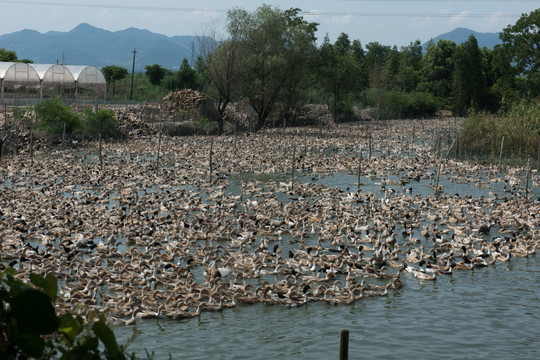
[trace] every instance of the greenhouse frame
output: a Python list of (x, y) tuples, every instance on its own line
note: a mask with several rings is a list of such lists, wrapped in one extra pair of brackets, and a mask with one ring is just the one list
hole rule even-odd
[(0, 62), (0, 76), (1, 98), (3, 104), (6, 87), (17, 88), (23, 87), (32, 88), (39, 88), (39, 99), (43, 99), (43, 89), (58, 86), (75, 89), (75, 96), (77, 99), (78, 89), (92, 89), (96, 95), (106, 97), (106, 81), (101, 71), (96, 66), (78, 65), (44, 64), (31, 64), (16, 62)]

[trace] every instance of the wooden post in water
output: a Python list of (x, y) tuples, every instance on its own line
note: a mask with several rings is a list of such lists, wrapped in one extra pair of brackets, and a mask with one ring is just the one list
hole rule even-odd
[(291, 187), (293, 186), (295, 174), (295, 164), (296, 158), (295, 160), (296, 154), (296, 146), (293, 142), (293, 152), (292, 163), (291, 170), (292, 174), (291, 183)]
[(66, 123), (64, 121), (63, 126), (62, 142), (62, 146), (66, 145), (65, 144), (66, 127)]
[(372, 155), (372, 135), (370, 131), (369, 136), (368, 144), (369, 146), (369, 156), (368, 158), (370, 159)]
[(99, 143), (99, 157), (101, 171), (103, 169), (103, 165), (102, 150), (102, 143), (101, 134), (100, 132), (98, 137)]
[(450, 152), (457, 140), (457, 136), (456, 139), (455, 137), (451, 145), (448, 149), (447, 154), (446, 152), (445, 158), (447, 158), (449, 156)]
[(210, 143), (209, 163), (209, 172), (210, 170), (209, 178), (209, 182), (212, 183), (213, 179), (212, 175), (213, 171), (213, 138), (212, 136)]
[(341, 330), (340, 337), (340, 342), (339, 359), (342, 360), (348, 360), (348, 356), (349, 338), (349, 330)]
[(234, 124), (234, 154), (238, 153), (237, 152), (237, 120), (235, 117)]
[(438, 197), (439, 193), (439, 181), (441, 169), (442, 162), (442, 158), (439, 159), (439, 164), (437, 173), (435, 189), (435, 197)]
[(159, 131), (158, 138), (158, 149), (156, 163), (156, 175), (160, 174), (159, 173), (160, 157), (161, 140), (162, 126), (162, 121), (160, 121)]
[(527, 202), (528, 200), (529, 185), (530, 169), (530, 158), (529, 156), (527, 163), (526, 181), (525, 188), (525, 196)]
[(504, 135), (501, 140), (500, 151), (499, 157), (499, 161), (502, 162), (502, 156), (504, 143), (505, 137)]
[(358, 170), (358, 175), (357, 190), (361, 189), (360, 188), (361, 182), (362, 162), (362, 149), (360, 149), (359, 157)]
[(304, 156), (307, 156), (307, 144), (306, 131), (304, 128), (303, 132), (304, 148)]
[[(33, 120), (30, 120), (30, 153), (31, 163), (31, 167), (33, 170), (34, 161), (33, 136)], [(1, 148), (0, 150), (1, 152)]]

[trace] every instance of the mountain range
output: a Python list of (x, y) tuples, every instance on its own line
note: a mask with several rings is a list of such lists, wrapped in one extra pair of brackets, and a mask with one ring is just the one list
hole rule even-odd
[[(477, 40), (479, 48), (485, 47), (489, 49), (493, 49), (495, 45), (502, 43), (499, 37), (499, 33), (485, 33), (477, 32), (467, 28), (459, 27), (451, 31), (440, 35), (436, 37), (431, 39), (435, 44), (441, 39), (447, 40), (451, 40), (457, 44), (460, 44), (468, 40), (470, 35), (474, 35)], [(427, 42), (422, 45), (423, 49), (426, 49), (428, 42)]]
[[(93, 65), (101, 68), (107, 65), (115, 65), (125, 67), (130, 71), (133, 63), (133, 53), (135, 49), (135, 71), (143, 71), (146, 65), (158, 64), (166, 68), (178, 69), (183, 59), (187, 58), (191, 64), (195, 56), (193, 50), (199, 40), (197, 36), (168, 36), (151, 32), (143, 29), (133, 28), (113, 32), (82, 23), (70, 31), (66, 32), (51, 31), (43, 33), (33, 30), (26, 29), (0, 36), (0, 47), (10, 51), (15, 51), (19, 59), (30, 59), (37, 63), (49, 64), (60, 63), (75, 65)], [(492, 48), (496, 44), (500, 43), (499, 33), (481, 33), (465, 28), (457, 28), (452, 31), (438, 36), (432, 39), (436, 44), (439, 39), (451, 40), (458, 44), (466, 41), (471, 34), (475, 36), (480, 47)], [(214, 41), (209, 38), (204, 40)], [(423, 49), (427, 46), (425, 42)]]
[(93, 65), (100, 68), (107, 65), (115, 65), (127, 68), (130, 72), (133, 64), (133, 53), (135, 49), (135, 71), (143, 71), (146, 65), (158, 64), (166, 68), (178, 69), (183, 59), (187, 58), (191, 64), (194, 55), (192, 49), (197, 45), (198, 37), (194, 36), (169, 36), (153, 33), (148, 30), (133, 28), (112, 32), (83, 23), (68, 32), (62, 32), (52, 31), (44, 33), (27, 29), (0, 36), (0, 48), (16, 52), (18, 59), (31, 59), (36, 63), (51, 64), (60, 63), (72, 65)]

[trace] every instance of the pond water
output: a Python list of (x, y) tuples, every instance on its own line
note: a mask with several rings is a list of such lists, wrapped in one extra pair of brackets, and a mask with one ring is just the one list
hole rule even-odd
[[(435, 282), (420, 281), (407, 272), (401, 276), (406, 286), (383, 297), (368, 297), (349, 305), (334, 306), (321, 301), (291, 308), (265, 305), (239, 306), (219, 312), (204, 312), (198, 317), (185, 321), (155, 320), (139, 320), (136, 327), (114, 327), (120, 343), (124, 343), (135, 329), (138, 336), (128, 349), (142, 357), (146, 351), (155, 353), (155, 358), (216, 359), (334, 359), (338, 357), (340, 330), (350, 330), (350, 359), (384, 358), (389, 359), (427, 358), (450, 359), (477, 358), (501, 359), (516, 358), (532, 359), (539, 358), (538, 338), (540, 331), (540, 263), (535, 255), (528, 258), (513, 257), (509, 262), (498, 262), (492, 266), (472, 270), (455, 270), (452, 276), (440, 275)], [(152, 196), (171, 191), (173, 201), (180, 198), (178, 192), (206, 203), (213, 192), (195, 185), (165, 185), (145, 180), (135, 185), (111, 187), (106, 184), (94, 185), (72, 182), (63, 187), (54, 187), (62, 197), (72, 199), (87, 194), (98, 196), (105, 215), (113, 208), (120, 208), (119, 195), (122, 191), (129, 192), (132, 198), (123, 211), (131, 212), (131, 202), (145, 204)], [(485, 172), (468, 174), (464, 168), (462, 176), (474, 178), (471, 182), (443, 173), (438, 180), (444, 194), (488, 198), (503, 196), (519, 198), (523, 196), (526, 176), (523, 171), (513, 174)], [(406, 187), (399, 185), (399, 175), (378, 176), (366, 174), (360, 178), (362, 193), (372, 193), (377, 200), (401, 196), (433, 197), (436, 169), (430, 166), (425, 177), (409, 182)], [(275, 191), (274, 195), (282, 205), (292, 201), (311, 203), (318, 199), (313, 198), (300, 200), (286, 191), (276, 191), (280, 186), (264, 186), (270, 180), (277, 184), (290, 182), (289, 175), (231, 175), (224, 192), (228, 195), (241, 195), (245, 183), (255, 179), (258, 189), (255, 195), (244, 194), (233, 215), (243, 216), (252, 211), (246, 208), (247, 200), (259, 199), (262, 191)], [(359, 177), (341, 171), (328, 176), (297, 172), (295, 181), (299, 183), (311, 182), (328, 188), (355, 191)], [(0, 190), (29, 187), (37, 193), (45, 184), (34, 184), (31, 174), (15, 173), (0, 179)], [(540, 198), (537, 172), (527, 185), (532, 200)], [(283, 254), (299, 245), (290, 243), (292, 235), (283, 235)], [(126, 251), (126, 237), (119, 232), (115, 236), (120, 252)], [(506, 189), (506, 178), (518, 184), (511, 192)], [(305, 240), (305, 245), (315, 243), (318, 239), (313, 234)], [(202, 268), (198, 268), (193, 274), (202, 282)], [(63, 176), (55, 176), (55, 184), (63, 183)], [(160, 209), (158, 220), (170, 214)], [(97, 158), (89, 156), (84, 161), (97, 163)], [(192, 213), (183, 220), (190, 222), (194, 219)], [(93, 234), (92, 240), (101, 241), (99, 235)], [(200, 210), (194, 215), (203, 216), (205, 212)], [(276, 240), (269, 240), (270, 249)], [(397, 234), (403, 230), (398, 223)], [(259, 245), (260, 238), (251, 246)], [(490, 236), (499, 236), (494, 230)], [(148, 160), (142, 165), (150, 167)], [(420, 226), (429, 224), (426, 219)]]
[[(395, 359), (429, 358), (448, 359), (480, 358), (487, 359), (539, 359), (538, 338), (540, 334), (540, 263), (536, 257), (513, 259), (509, 262), (481, 269), (455, 271), (452, 276), (439, 276), (436, 282), (424, 282), (404, 273), (402, 278), (406, 284), (402, 289), (394, 291), (386, 297), (365, 298), (350, 306), (334, 306), (324, 303), (310, 303), (298, 308), (258, 305), (237, 307), (220, 312), (204, 312), (197, 318), (184, 321), (140, 320), (136, 326), (137, 338), (127, 349), (140, 355), (145, 354), (145, 349), (154, 353), (156, 359), (168, 358), (201, 359), (334, 359), (338, 358), (340, 330), (350, 330), (349, 359), (370, 359), (374, 358)], [(133, 333), (133, 327), (121, 327), (113, 328), (122, 344)]]

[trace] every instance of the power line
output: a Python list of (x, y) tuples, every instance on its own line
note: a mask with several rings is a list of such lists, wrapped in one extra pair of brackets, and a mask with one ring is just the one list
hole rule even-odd
[[(302, 15), (321, 16), (343, 16), (366, 17), (453, 17), (470, 18), (491, 16), (495, 15), (501, 18), (512, 18), (521, 17), (521, 13), (510, 14), (474, 13), (423, 13), (415, 12), (411, 13), (399, 12), (361, 12), (339, 11), (314, 11), (301, 11)], [(101, 4), (83, 3), (45, 2), (18, 0), (14, 1), (6, 0), (0, 0), (0, 3), (4, 3), (22, 5), (41, 5), (52, 6), (75, 7), (98, 8), (133, 10), (169, 11), (182, 12), (196, 12), (219, 13), (225, 13), (229, 10), (223, 9), (191, 8), (175, 7), (140, 6), (130, 5), (121, 5)], [(508, 2), (501, 0), (470, 0), (466, 2), (481, 2), (485, 3), (490, 2)], [(376, 2), (373, 0), (340, 0), (343, 1), (370, 2)], [(381, 0), (385, 2), (403, 2), (403, 0)], [(517, 2), (538, 2), (536, 1), (522, 0)], [(436, 0), (412, 0), (415, 1), (438, 1)], [(448, 0), (439, 0), (446, 2)]]
[(513, 18), (522, 16), (519, 14), (509, 14), (477, 13), (404, 13), (400, 12), (392, 13), (354, 12), (349, 12), (307, 11), (301, 12), (305, 15), (309, 15), (342, 16), (367, 17), (453, 17), (474, 18), (492, 16), (496, 16), (500, 18)]
[[(510, 2), (513, 3), (537, 3), (539, 0), (515, 0), (511, 1), (507, 0), (461, 0), (460, 3), (506, 3)], [(343, 2), (433, 2), (443, 2), (448, 3), (448, 0), (336, 0)]]

